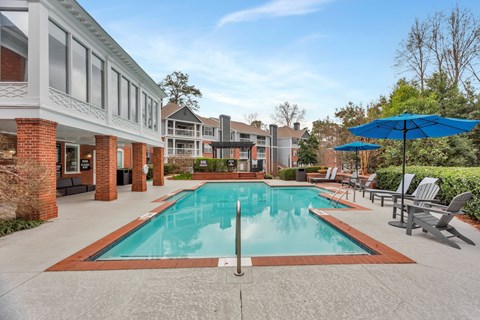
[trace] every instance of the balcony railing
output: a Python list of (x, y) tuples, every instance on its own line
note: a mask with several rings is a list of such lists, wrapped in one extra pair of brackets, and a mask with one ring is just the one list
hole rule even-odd
[(266, 146), (266, 140), (257, 140), (257, 141), (256, 145), (261, 146)]
[(192, 148), (168, 148), (168, 156), (172, 157), (179, 156), (197, 157), (200, 156), (200, 151)]
[(187, 129), (171, 128), (167, 128), (167, 134), (171, 136), (177, 136), (196, 137), (201, 137), (201, 133), (200, 131), (196, 131), (192, 129)]
[(240, 159), (248, 159), (248, 152), (240, 152)]
[(250, 138), (240, 138), (239, 141), (242, 142), (250, 142), (251, 141)]
[(266, 159), (266, 153), (257, 153), (257, 158), (260, 159)]

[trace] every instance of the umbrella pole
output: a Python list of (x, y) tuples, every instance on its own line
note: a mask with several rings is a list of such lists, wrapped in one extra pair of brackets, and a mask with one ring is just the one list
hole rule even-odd
[(396, 227), (401, 228), (406, 228), (406, 224), (404, 221), (404, 197), (405, 189), (404, 191), (405, 182), (404, 180), (405, 176), (405, 172), (406, 150), (406, 135), (407, 131), (406, 126), (406, 121), (404, 121), (404, 127), (402, 131), (403, 133), (403, 147), (402, 151), (403, 155), (402, 164), (402, 180), (401, 201), (401, 217), (400, 221), (390, 221), (389, 224)]
[(353, 188), (353, 201), (356, 202), (356, 184), (358, 180), (359, 182), (358, 169), (358, 148), (355, 149), (356, 153), (356, 159), (355, 157), (356, 165), (355, 167), (357, 175), (357, 179), (354, 181), (352, 182), (354, 183)]

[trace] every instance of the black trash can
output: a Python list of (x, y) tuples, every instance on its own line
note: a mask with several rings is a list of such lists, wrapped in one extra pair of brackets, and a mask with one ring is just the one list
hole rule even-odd
[(117, 169), (117, 185), (128, 185), (130, 181), (130, 175), (128, 169)]
[(307, 181), (306, 180), (306, 169), (304, 168), (297, 168), (296, 171), (296, 181), (301, 182)]

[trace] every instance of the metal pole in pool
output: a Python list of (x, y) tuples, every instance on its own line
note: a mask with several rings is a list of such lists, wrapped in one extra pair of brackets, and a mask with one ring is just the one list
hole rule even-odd
[(237, 264), (237, 268), (235, 272), (233, 273), (237, 276), (243, 276), (244, 273), (241, 270), (241, 208), (240, 201), (237, 201), (236, 206), (236, 246)]

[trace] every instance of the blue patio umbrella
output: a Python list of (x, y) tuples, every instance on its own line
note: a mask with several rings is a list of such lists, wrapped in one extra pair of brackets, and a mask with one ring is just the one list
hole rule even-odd
[(355, 141), (355, 142), (350, 143), (334, 147), (334, 150), (341, 151), (355, 151), (356, 153), (356, 158), (355, 168), (358, 173), (358, 151), (371, 150), (377, 149), (381, 147), (380, 145), (366, 143), (364, 142)]
[[(466, 120), (462, 119), (446, 118), (436, 115), (426, 115), (410, 114), (405, 112), (402, 114), (391, 117), (378, 119), (366, 124), (350, 128), (349, 131), (354, 135), (363, 137), (384, 139), (403, 140), (402, 178), (402, 193), (401, 204), (403, 209), (404, 203), (404, 192), (405, 156), (406, 140), (425, 138), (433, 138), (449, 136), (464, 133), (473, 129), (480, 121), (480, 120)], [(393, 226), (405, 228), (404, 214), (402, 209), (401, 221), (392, 221), (388, 223)]]
[[(341, 151), (355, 151), (355, 168), (358, 175), (358, 151), (371, 150), (377, 149), (381, 147), (380, 145), (372, 144), (357, 141), (355, 142), (354, 142), (335, 147), (334, 146), (334, 150)], [(355, 185), (354, 188), (354, 197), (353, 201), (355, 202), (356, 195), (355, 192)]]

